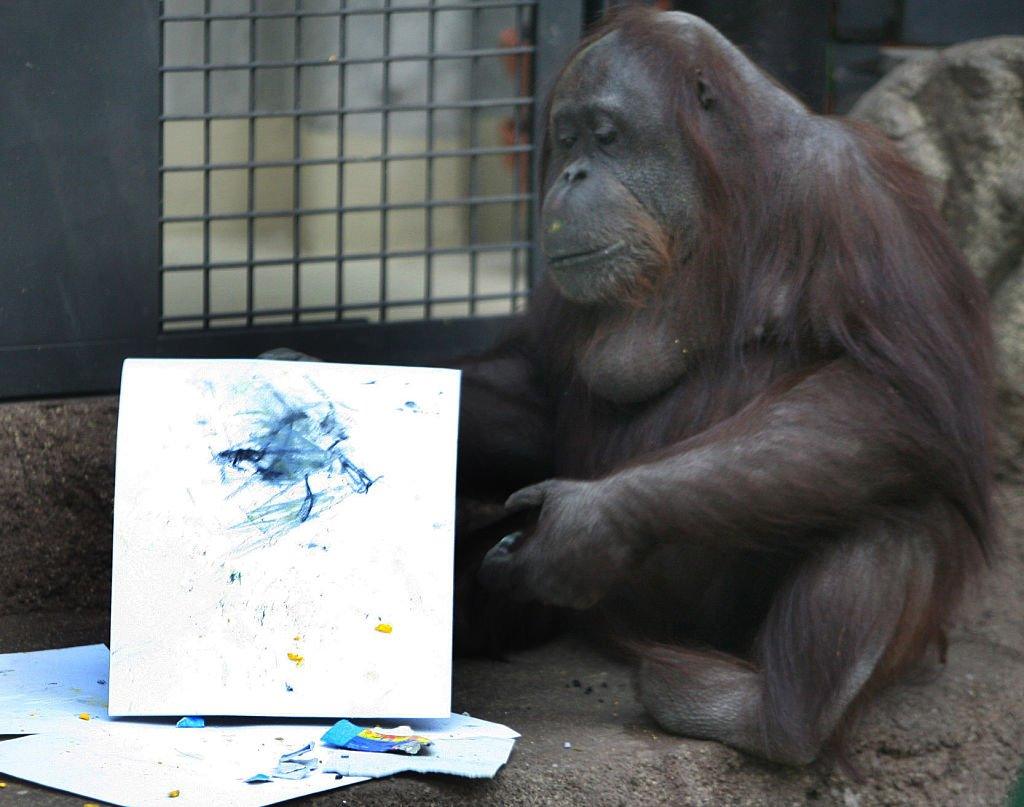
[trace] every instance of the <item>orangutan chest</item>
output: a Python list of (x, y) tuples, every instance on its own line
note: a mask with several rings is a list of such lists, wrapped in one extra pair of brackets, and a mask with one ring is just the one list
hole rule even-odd
[(577, 358), (579, 377), (592, 395), (615, 404), (624, 405), (641, 403), (652, 399), (674, 385), (686, 370), (689, 360), (689, 350), (678, 339), (662, 333), (647, 333), (628, 330), (622, 333), (613, 333), (592, 345)]

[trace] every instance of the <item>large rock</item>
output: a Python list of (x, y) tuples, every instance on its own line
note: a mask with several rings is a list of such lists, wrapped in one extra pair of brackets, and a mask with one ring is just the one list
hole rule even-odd
[(850, 115), (876, 124), (898, 144), (908, 158), (933, 181), (936, 200), (957, 241), (991, 294), (1002, 383), (1003, 459), (1018, 470), (1024, 467), (1024, 224), (1024, 37), (1003, 37), (964, 43), (939, 52), (930, 52), (900, 66), (860, 99)]
[(1020, 272), (1024, 258), (1024, 37), (1003, 37), (966, 43), (913, 59), (900, 66), (860, 99), (850, 115), (871, 122), (884, 130), (934, 183), (939, 207), (972, 265), (993, 291)]

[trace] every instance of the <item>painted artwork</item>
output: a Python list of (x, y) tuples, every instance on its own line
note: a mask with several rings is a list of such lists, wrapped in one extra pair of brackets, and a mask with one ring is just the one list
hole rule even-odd
[(433, 717), (449, 715), (455, 475), (459, 373), (449, 370), (257, 360), (127, 360), (122, 377), (115, 492), (110, 698), (110, 715), (250, 715), (310, 717)]
[[(315, 392), (303, 398), (290, 398), (270, 384), (247, 385), (234, 391), (253, 403), (252, 407), (238, 413), (235, 436), (229, 447), (214, 451), (213, 460), (221, 465), (221, 481), (229, 489), (228, 496), (248, 503), (244, 519), (235, 526), (236, 531), (249, 533), (253, 540), (238, 547), (242, 553), (266, 545), (301, 524), (329, 509), (352, 493), (366, 494), (375, 480), (348, 455), (348, 426), (329, 396), (310, 382)], [(209, 425), (206, 418), (196, 421), (200, 425)], [(206, 382), (207, 387), (213, 394), (213, 385)]]

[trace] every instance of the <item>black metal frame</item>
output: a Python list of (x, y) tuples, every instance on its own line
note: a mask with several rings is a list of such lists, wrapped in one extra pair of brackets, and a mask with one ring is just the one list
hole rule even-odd
[[(433, 53), (434, 35), (431, 24), (427, 53), (383, 55), (384, 70), (397, 61), (420, 60), (432, 71), (436, 62), (450, 58), (477, 60), (492, 55), (533, 54), (534, 96), (440, 103), (433, 97), (433, 80), (426, 103), (369, 107), (346, 106), (342, 80), (336, 109), (303, 108), (295, 69), (294, 110), (256, 113), (251, 86), (248, 113), (210, 113), (210, 73), (222, 66), (210, 61), (209, 22), (214, 19), (250, 20), (250, 30), (258, 18), (336, 16), (343, 17), (382, 11), (370, 9), (213, 14), (207, 1), (203, 14), (174, 17), (175, 21), (205, 20), (203, 114), (183, 116), (161, 114), (158, 91), (147, 95), (140, 114), (152, 123), (120, 134), (121, 140), (140, 141), (140, 152), (153, 158), (150, 164), (136, 167), (138, 176), (154, 180), (133, 206), (137, 225), (120, 233), (129, 248), (138, 247), (133, 274), (110, 275), (102, 256), (49, 270), (81, 273), (96, 291), (116, 283), (120, 310), (133, 327), (79, 334), (58, 341), (26, 340), (0, 332), (0, 398), (13, 398), (116, 390), (121, 362), (125, 356), (246, 356), (283, 344), (333, 360), (413, 364), (435, 362), (488, 345), (506, 325), (507, 316), (374, 323), (340, 319), (345, 307), (339, 279), (336, 306), (299, 308), (299, 271), (294, 271), (293, 307), (253, 310), (251, 272), (260, 265), (341, 261), (340, 255), (300, 256), (295, 237), (291, 259), (256, 259), (249, 227), (246, 261), (211, 262), (209, 230), (210, 221), (261, 216), (292, 216), (294, 228), (303, 214), (373, 211), (387, 212), (412, 207), (425, 208), (428, 240), (433, 236), (429, 218), (442, 206), (507, 203), (535, 205), (536, 197), (517, 185), (515, 194), (476, 197), (474, 185), (465, 199), (431, 200), (433, 158), (466, 156), (472, 161), (496, 153), (530, 154), (533, 188), (538, 188), (535, 147), (525, 143), (495, 150), (474, 142), (466, 149), (436, 149), (431, 110), (513, 107), (517, 132), (530, 104), (545, 94), (551, 77), (580, 35), (584, 4), (565, 0), (489, 0), (442, 5), (432, 2), (392, 8), (385, 0), (385, 21), (393, 14), (463, 9), (478, 14), (485, 8), (534, 9), (535, 44), (516, 48), (473, 48), (450, 53)], [(162, 174), (182, 170), (203, 171), (242, 169), (250, 174), (248, 211), (240, 214), (210, 214), (209, 181), (205, 182), (203, 216), (159, 216), (156, 154), (162, 122), (183, 119), (203, 121), (206, 145), (201, 165), (163, 168)], [(387, 300), (382, 292), (378, 307), (382, 321), (390, 308), (405, 305), (432, 305), (456, 301), (468, 302), (471, 311), (492, 295), (476, 294), (477, 257), (487, 250), (507, 250), (515, 255), (515, 273), (523, 277), (527, 257), (531, 278), (539, 269), (533, 240), (517, 229), (507, 244), (477, 244), (475, 216), (471, 211), (469, 245), (456, 249), (427, 243), (422, 250), (387, 250), (386, 232), (382, 232), (379, 251), (344, 256), (344, 260), (380, 259), (383, 292), (389, 259), (413, 255), (426, 257), (426, 278), (421, 301)], [(258, 117), (290, 116), (296, 129), (302, 116), (353, 114), (378, 111), (382, 116), (383, 154), (371, 156), (341, 155), (338, 159), (303, 158), (295, 136), (292, 159), (257, 162), (251, 128)], [(145, 35), (128, 34), (123, 21), (117, 28), (123, 47), (134, 49), (129, 70), (137, 81), (150, 68), (157, 88), (156, 75), (196, 69), (197, 65), (159, 67), (162, 45), (155, 5), (102, 0), (81, 4), (74, 0), (58, 0), (43, 15), (33, 0), (13, 0), (0, 15), (0, 26), (20, 16), (88, 18), (90, 14), (125, 15), (125, 6), (133, 6), (147, 21)], [(254, 212), (252, 173), (258, 167), (295, 167), (294, 182), (300, 184), (298, 165), (339, 164), (337, 206), (302, 208), (299, 187), (294, 188), (291, 209)], [(204, 269), (204, 306), (201, 315), (163, 316), (159, 278), (166, 272)], [(157, 225), (199, 220), (204, 228), (202, 264), (160, 264)], [(343, 208), (341, 164), (374, 161), (382, 163), (381, 204)], [(387, 201), (387, 167), (392, 161), (427, 158), (427, 200), (421, 204)], [(249, 275), (246, 312), (210, 312), (209, 269), (245, 266)], [(212, 118), (249, 120), (248, 160), (219, 163), (210, 159), (209, 130)], [(473, 286), (466, 297), (434, 297), (432, 266), (435, 256), (455, 251), (469, 254)], [(405, 111), (428, 111), (427, 149), (423, 152), (387, 154), (388, 115)], [(337, 60), (296, 59), (288, 62), (259, 61), (251, 44), (249, 61), (230, 68), (248, 70), (250, 84), (261, 67), (355, 64), (383, 61), (338, 54)], [(242, 317), (249, 326), (254, 315), (290, 315), (291, 325), (250, 327), (209, 327), (214, 318)], [(55, 51), (67, 44), (44, 25), (27, 24), (33, 30), (23, 38), (30, 49), (49, 37)], [(334, 323), (301, 323), (301, 313), (334, 312)], [(193, 331), (160, 330), (164, 326), (199, 319), (200, 327)], [(106, 59), (120, 57), (98, 50), (87, 55), (102, 73)], [(67, 110), (56, 110), (69, 132), (81, 122)], [(0, 290), (0, 306), (18, 303), (9, 287)], [(539, 143), (543, 123), (535, 113), (532, 123), (533, 143)], [(114, 97), (122, 90), (116, 83), (100, 88), (100, 96)], [(72, 157), (85, 166), (96, 156), (85, 152)], [(525, 295), (525, 277), (513, 287), (513, 296)], [(529, 217), (527, 233), (536, 236), (536, 217)], [(75, 302), (87, 307), (95, 301), (88, 293)], [(10, 159), (9, 150), (2, 149), (0, 160)], [(338, 125), (339, 155), (343, 128)], [(9, 39), (0, 32), (0, 47)], [(102, 219), (109, 211), (94, 211)]]
[(4, 177), (0, 219), (0, 398), (116, 389), (121, 358), (149, 346), (142, 337), (155, 333), (158, 293), (158, 83), (155, 72), (159, 53), (157, 5), (116, 0), (56, 0), (41, 5), (34, 0), (10, 0), (0, 4), (0, 173)]

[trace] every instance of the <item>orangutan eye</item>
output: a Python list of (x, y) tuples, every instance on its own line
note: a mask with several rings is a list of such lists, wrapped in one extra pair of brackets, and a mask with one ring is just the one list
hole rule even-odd
[(607, 128), (598, 129), (595, 133), (595, 137), (598, 143), (602, 145), (609, 145), (615, 142), (617, 138), (617, 131), (614, 129), (609, 127)]
[(566, 150), (570, 149), (576, 142), (577, 138), (573, 135), (568, 135), (565, 134), (558, 136), (557, 140), (560, 147)]

